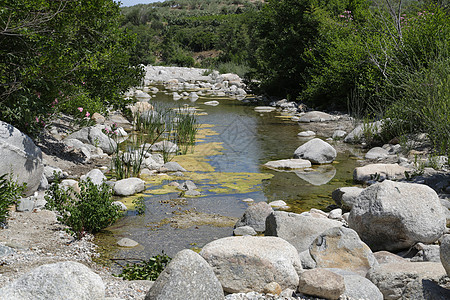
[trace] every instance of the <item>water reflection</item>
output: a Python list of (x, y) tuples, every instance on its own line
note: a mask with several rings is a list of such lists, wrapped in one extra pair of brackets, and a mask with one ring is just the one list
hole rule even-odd
[(303, 170), (299, 170), (295, 171), (295, 174), (300, 178), (304, 180), (313, 185), (318, 186), (326, 184), (334, 178), (336, 174), (336, 168), (332, 165), (321, 165), (319, 166), (318, 166), (313, 169), (308, 168)]

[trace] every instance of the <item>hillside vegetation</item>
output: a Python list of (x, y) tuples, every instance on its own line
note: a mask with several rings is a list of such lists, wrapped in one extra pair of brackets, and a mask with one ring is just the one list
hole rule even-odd
[(211, 1), (180, 0), (137, 6), (123, 9), (124, 18), (123, 25), (138, 36), (138, 47), (134, 58), (136, 63), (146, 63), (186, 66), (199, 66), (219, 69), (223, 72), (235, 72), (247, 78), (255, 91), (303, 102), (317, 108), (348, 110), (354, 115), (367, 120), (389, 118), (380, 140), (386, 141), (394, 137), (403, 137), (412, 132), (427, 132), (437, 152), (448, 153), (450, 134), (450, 63), (449, 56), (450, 24), (449, 7), (447, 1), (381, 0), (271, 0), (263, 2), (237, 1)]

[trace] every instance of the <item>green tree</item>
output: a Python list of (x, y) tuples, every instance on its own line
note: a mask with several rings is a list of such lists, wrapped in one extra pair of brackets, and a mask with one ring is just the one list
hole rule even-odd
[(111, 0), (4, 0), (0, 12), (0, 102), (3, 108), (0, 112), (1, 119), (14, 125), (24, 132), (31, 133), (45, 124), (45, 120), (61, 107), (71, 113), (75, 113), (76, 106), (81, 102), (105, 110), (109, 106), (120, 106), (124, 105), (119, 94), (127, 90), (129, 86), (138, 84), (143, 73), (141, 69), (130, 65), (130, 54), (135, 44), (134, 37), (120, 27), (120, 14), (118, 4)]

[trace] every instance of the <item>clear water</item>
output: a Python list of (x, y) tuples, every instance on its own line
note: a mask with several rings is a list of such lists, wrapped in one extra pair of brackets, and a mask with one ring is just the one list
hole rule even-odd
[[(271, 160), (292, 158), (295, 149), (308, 140), (297, 136), (302, 129), (298, 123), (278, 117), (279, 113), (255, 113), (254, 107), (228, 98), (213, 98), (221, 103), (214, 107), (202, 104), (213, 99), (204, 97), (197, 100), (194, 105), (208, 114), (198, 117), (199, 123), (214, 125), (210, 129), (215, 131), (216, 135), (207, 136), (202, 143), (220, 142), (224, 148), (219, 155), (210, 156), (208, 162), (218, 174), (237, 172), (270, 174), (273, 178), (262, 180), (252, 192), (220, 194), (205, 190), (202, 197), (188, 198), (184, 201), (173, 200), (179, 197), (178, 193), (146, 196), (146, 215), (137, 216), (131, 212), (113, 226), (97, 236), (97, 243), (105, 249), (105, 257), (126, 258), (148, 258), (163, 251), (170, 256), (185, 248), (196, 249), (215, 239), (232, 235), (233, 228), (229, 225), (195, 225), (184, 229), (176, 228), (167, 223), (167, 218), (189, 211), (212, 214), (236, 218), (240, 217), (248, 206), (242, 199), (251, 198), (257, 202), (264, 201), (284, 200), (290, 207), (290, 211), (301, 212), (313, 207), (323, 209), (332, 203), (331, 194), (334, 189), (351, 184), (353, 169), (357, 163), (350, 152), (339, 153), (335, 163), (317, 168), (311, 172), (279, 172), (265, 168), (261, 165)], [(188, 100), (180, 100), (176, 102), (170, 96), (160, 92), (153, 101), (176, 107), (188, 103), (192, 105)], [(141, 245), (131, 249), (120, 248), (112, 246), (122, 237), (127, 237), (136, 241)], [(199, 187), (214, 186), (214, 182), (195, 182)], [(153, 186), (148, 189), (154, 189), (159, 187)]]

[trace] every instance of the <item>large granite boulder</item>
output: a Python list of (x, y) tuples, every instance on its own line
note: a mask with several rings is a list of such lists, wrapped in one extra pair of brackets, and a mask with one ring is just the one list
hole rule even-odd
[(386, 180), (382, 183), (377, 183), (365, 189), (358, 197), (357, 202), (351, 210), (348, 221), (349, 227), (355, 230), (363, 241), (374, 251), (382, 250), (393, 251), (409, 248), (418, 242), (427, 243), (433, 243), (442, 236), (446, 225), (446, 217), (444, 209), (440, 202), (436, 192), (426, 185), (396, 182)]
[(440, 259), (442, 263), (442, 264), (446, 271), (448, 276), (450, 276), (450, 235), (448, 234), (442, 239), (440, 247)]
[(298, 272), (302, 271), (301, 264), (297, 250), (285, 240), (277, 237), (264, 237), (242, 236), (240, 237), (229, 237), (216, 240), (204, 246), (200, 254), (212, 267), (217, 277), (221, 283), (224, 291), (230, 293), (247, 292), (252, 291), (263, 292), (266, 285), (272, 282), (276, 282), (280, 285), (282, 289), (296, 289), (299, 281)]
[(200, 255), (189, 249), (185, 249), (177, 253), (173, 260), (169, 264), (159, 276), (146, 295), (145, 300), (162, 300), (169, 299), (174, 300), (195, 299), (202, 300), (219, 299), (224, 299), (224, 295), (221, 284), (215, 275), (212, 269), (204, 259)]
[(344, 223), (326, 218), (319, 218), (281, 211), (276, 211), (267, 216), (266, 225), (265, 236), (276, 236), (282, 238), (287, 241), (295, 247), (299, 253), (309, 249), (312, 242), (325, 230), (335, 227), (340, 227)]
[(331, 299), (339, 299), (345, 290), (345, 284), (343, 276), (322, 268), (318, 268), (310, 270), (306, 270), (299, 275), (299, 282), (298, 291), (304, 294), (315, 296), (320, 298)]
[(383, 295), (379, 289), (369, 280), (353, 272), (336, 268), (329, 268), (328, 270), (339, 275), (343, 276), (345, 285), (345, 291), (342, 295), (344, 299), (347, 297), (347, 299), (353, 299), (376, 300), (383, 300)]
[(317, 267), (328, 268), (338, 268), (354, 272), (364, 277), (371, 267), (378, 265), (377, 261), (369, 247), (364, 243), (360, 239), (355, 231), (351, 229), (343, 227), (334, 227), (323, 232), (316, 238), (309, 248), (311, 256), (315, 261)]
[(307, 142), (296, 149), (294, 153), (294, 158), (300, 158), (308, 160), (314, 164), (324, 164), (333, 162), (337, 155), (336, 151), (331, 145), (324, 141), (318, 138), (316, 138)]
[(251, 205), (247, 208), (240, 220), (237, 221), (235, 228), (245, 226), (249, 226), (253, 228), (257, 232), (264, 232), (266, 228), (266, 219), (273, 211), (272, 207), (268, 203), (264, 202), (259, 202)]
[(398, 263), (382, 264), (372, 269), (368, 272), (366, 277), (378, 287), (386, 300), (405, 299), (425, 300), (432, 299), (450, 299), (450, 290), (441, 287), (437, 283), (446, 273), (444, 269), (440, 263), (432, 262), (404, 262)]
[(26, 135), (11, 125), (0, 120), (0, 176), (4, 174), (11, 174), (13, 179), (16, 180), (20, 184), (27, 183), (26, 191), (25, 192), (27, 196), (31, 195), (38, 189), (43, 173), (44, 167), (42, 161), (42, 153), (40, 148), (36, 146), (30, 138)]
[(105, 286), (100, 276), (82, 264), (75, 262), (66, 261), (52, 264), (43, 265), (26, 274), (4, 287), (0, 289), (0, 299), (28, 300), (30, 299), (37, 300), (56, 299), (65, 300), (74, 299), (81, 300), (104, 299), (105, 295)]

